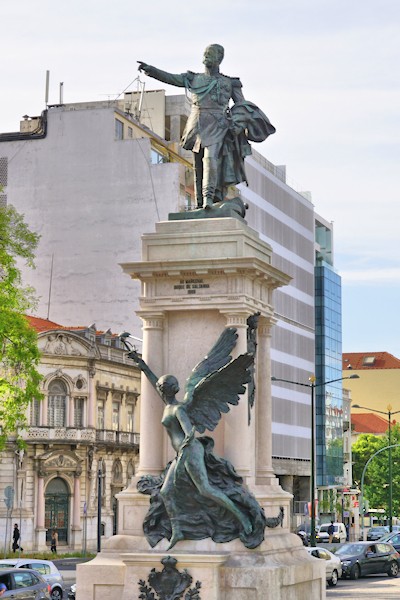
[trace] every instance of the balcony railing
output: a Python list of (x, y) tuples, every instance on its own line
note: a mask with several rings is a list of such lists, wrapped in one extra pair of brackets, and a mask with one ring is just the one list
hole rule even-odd
[(96, 441), (102, 441), (108, 443), (118, 444), (123, 445), (139, 445), (139, 440), (140, 436), (139, 433), (110, 430), (96, 430)]
[(22, 435), (23, 439), (29, 442), (42, 442), (46, 443), (51, 441), (55, 441), (72, 443), (77, 442), (90, 443), (101, 442), (122, 445), (139, 445), (140, 434), (133, 432), (106, 430), (97, 430), (92, 428), (57, 427), (43, 426), (30, 426)]

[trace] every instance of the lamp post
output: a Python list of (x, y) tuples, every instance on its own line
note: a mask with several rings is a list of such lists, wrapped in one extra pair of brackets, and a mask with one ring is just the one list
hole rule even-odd
[(97, 552), (99, 553), (101, 550), (101, 534), (102, 528), (101, 524), (102, 502), (102, 485), (103, 469), (102, 460), (100, 459), (98, 464), (97, 485), (98, 500), (97, 511)]
[(271, 381), (276, 382), (281, 382), (310, 388), (311, 392), (311, 444), (310, 467), (310, 482), (311, 516), (311, 531), (310, 542), (312, 547), (316, 547), (315, 532), (315, 523), (316, 519), (315, 510), (315, 388), (341, 381), (345, 379), (358, 379), (360, 375), (354, 374), (352, 375), (318, 383), (316, 383), (316, 378), (314, 375), (309, 377), (309, 383), (297, 382), (279, 378), (271, 377)]
[[(388, 442), (389, 442), (387, 447), (389, 451), (388, 454), (388, 467), (389, 489), (388, 509), (389, 517), (389, 529), (392, 533), (392, 524), (393, 510), (392, 506), (393, 502), (393, 496), (392, 473), (392, 453), (391, 432), (391, 420), (393, 415), (400, 413), (400, 410), (392, 412), (392, 406), (388, 404), (386, 412), (380, 410), (369, 408), (355, 404), (352, 408), (357, 408), (381, 414), (386, 415), (388, 419)], [(365, 516), (362, 514), (363, 518)]]
[(362, 534), (362, 538), (364, 541), (364, 514), (363, 510), (364, 502), (364, 480), (366, 471), (368, 466), (372, 460), (376, 456), (382, 452), (388, 449), (391, 451), (391, 448), (400, 446), (400, 444), (395, 444), (390, 447), (386, 446), (380, 449), (373, 454), (371, 456), (366, 463), (363, 470), (361, 480), (361, 493), (360, 500), (362, 516), (362, 522), (361, 526)]

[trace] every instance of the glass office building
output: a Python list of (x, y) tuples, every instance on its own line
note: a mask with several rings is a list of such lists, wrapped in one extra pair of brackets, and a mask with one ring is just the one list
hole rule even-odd
[(328, 382), (339, 378), (338, 382), (317, 386), (315, 390), (316, 424), (316, 487), (336, 487), (341, 485), (343, 481), (343, 410), (342, 375), (342, 334), (341, 311), (341, 277), (333, 270), (331, 245), (332, 239), (332, 232), (331, 227), (316, 219), (316, 239), (317, 245), (315, 275), (315, 316), (316, 382)]

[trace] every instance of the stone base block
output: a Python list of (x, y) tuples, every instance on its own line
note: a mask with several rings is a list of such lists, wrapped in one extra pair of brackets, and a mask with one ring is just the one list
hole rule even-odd
[(181, 573), (185, 568), (192, 578), (192, 589), (198, 580), (201, 584), (200, 595), (201, 600), (325, 600), (326, 593), (325, 565), (309, 556), (297, 536), (277, 530), (271, 530), (262, 545), (255, 550), (248, 550), (238, 540), (225, 544), (215, 544), (211, 539), (179, 542), (172, 550), (167, 550), (168, 542), (164, 540), (158, 544), (157, 549), (150, 549), (144, 537), (119, 535), (111, 538), (104, 545), (104, 549), (93, 561), (79, 565), (77, 569), (77, 600), (139, 600), (139, 580), (146, 582), (152, 569), (159, 573), (163, 570), (162, 559), (170, 555), (178, 560), (176, 567)]

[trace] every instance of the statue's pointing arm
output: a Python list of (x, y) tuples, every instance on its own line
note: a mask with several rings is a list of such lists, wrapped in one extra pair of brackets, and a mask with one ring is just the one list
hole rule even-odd
[(186, 87), (186, 74), (172, 74), (161, 70), (155, 67), (141, 61), (138, 61), (139, 65), (138, 70), (142, 72), (142, 71), (147, 75), (164, 83), (172, 85), (179, 87)]
[(145, 361), (133, 350), (128, 353), (128, 357), (134, 360), (136, 364), (140, 369), (146, 376), (150, 382), (153, 387), (158, 391), (156, 387), (156, 384), (158, 380), (157, 376), (153, 373)]

